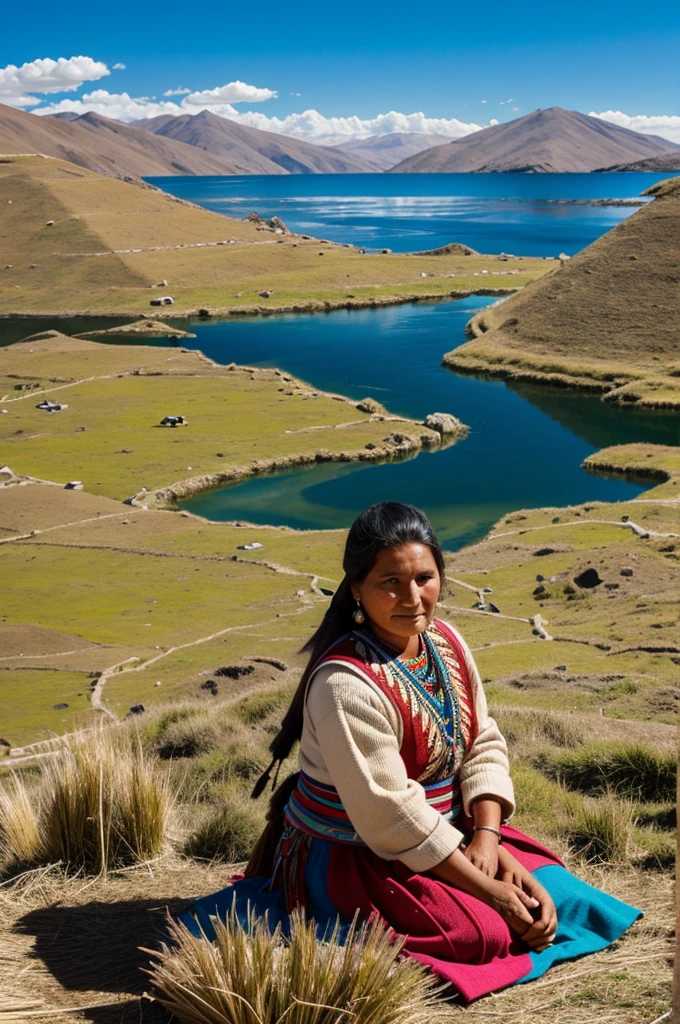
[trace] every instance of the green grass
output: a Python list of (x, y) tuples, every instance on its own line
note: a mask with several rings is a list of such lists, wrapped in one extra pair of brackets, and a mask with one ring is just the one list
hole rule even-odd
[(569, 788), (583, 793), (600, 795), (609, 792), (632, 799), (651, 801), (673, 800), (676, 789), (677, 764), (674, 757), (639, 743), (603, 744), (599, 743), (573, 751), (543, 753), (537, 760), (537, 765), (548, 777), (559, 780)]
[(211, 808), (206, 817), (186, 841), (184, 849), (186, 855), (207, 860), (217, 860), (232, 864), (247, 860), (264, 827), (264, 818), (261, 806), (238, 797), (226, 797), (215, 807)]

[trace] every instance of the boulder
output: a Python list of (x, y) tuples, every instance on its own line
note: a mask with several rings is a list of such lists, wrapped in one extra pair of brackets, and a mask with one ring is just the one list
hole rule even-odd
[(360, 411), (371, 414), (385, 411), (384, 410), (383, 406), (373, 398), (367, 397), (357, 403), (356, 408)]
[(583, 589), (591, 589), (599, 585), (603, 582), (600, 577), (596, 569), (592, 568), (588, 568), (574, 578), (574, 583), (579, 587)]
[(424, 421), (424, 426), (430, 429), (434, 430), (443, 435), (461, 433), (464, 429), (464, 425), (453, 414), (436, 412), (428, 415)]

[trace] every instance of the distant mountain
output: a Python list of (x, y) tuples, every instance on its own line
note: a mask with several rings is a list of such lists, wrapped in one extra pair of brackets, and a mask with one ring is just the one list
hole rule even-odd
[(179, 141), (218, 157), (234, 167), (234, 174), (262, 174), (357, 173), (374, 172), (377, 167), (352, 154), (340, 152), (334, 148), (311, 144), (288, 136), (248, 127), (207, 111), (198, 114), (169, 117), (165, 115), (136, 122), (136, 126), (154, 133), (158, 136)]
[(87, 113), (74, 119), (40, 116), (0, 105), (0, 153), (38, 153), (62, 159), (94, 171), (115, 177), (153, 175), (220, 175), (236, 173), (227, 162), (182, 143), (164, 139), (140, 128), (120, 123), (93, 113)]
[(675, 150), (661, 155), (629, 163), (620, 164), (609, 167), (597, 168), (598, 171), (621, 171), (644, 172), (656, 172), (660, 173), (680, 171), (680, 150)]
[(407, 158), (430, 148), (449, 142), (449, 137), (437, 134), (391, 133), (363, 140), (355, 139), (335, 145), (333, 149), (358, 156), (375, 166), (375, 170), (384, 171), (390, 169)]
[(680, 146), (654, 135), (637, 133), (597, 118), (556, 107), (538, 111), (507, 123), (486, 128), (451, 143), (428, 150), (407, 159), (391, 168), (391, 172), (407, 173), (492, 172), (520, 171), (525, 172), (586, 172), (616, 164), (654, 157), (668, 151), (679, 151)]

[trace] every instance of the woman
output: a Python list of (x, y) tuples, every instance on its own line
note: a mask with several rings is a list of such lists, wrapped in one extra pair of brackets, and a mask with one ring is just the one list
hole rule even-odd
[(272, 797), (267, 827), (250, 860), (244, 879), (197, 903), (184, 923), (212, 935), (211, 915), (224, 915), (234, 901), (240, 917), (251, 906), (285, 928), (287, 913), (300, 906), (317, 922), (320, 937), (340, 918), (347, 925), (357, 911), (363, 919), (375, 914), (406, 939), (403, 951), (452, 984), (466, 1001), (544, 973), (552, 964), (598, 950), (615, 940), (640, 913), (573, 877), (554, 854), (506, 823), (515, 809), (505, 741), (488, 712), (479, 674), (466, 644), (454, 629), (434, 617), (445, 571), (442, 551), (425, 514), (410, 506), (385, 501), (362, 512), (350, 529), (343, 562), (345, 575), (318, 630), (304, 647), (311, 657), (272, 749), (274, 759), (253, 792), (256, 797), (299, 739), (299, 772), (287, 779)]

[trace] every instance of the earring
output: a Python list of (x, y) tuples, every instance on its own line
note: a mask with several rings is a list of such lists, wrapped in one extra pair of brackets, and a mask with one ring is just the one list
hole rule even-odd
[(362, 625), (365, 621), (366, 617), (359, 600), (356, 600), (357, 607), (353, 614), (354, 622), (358, 625)]

